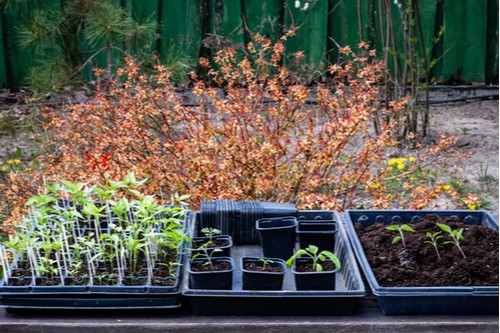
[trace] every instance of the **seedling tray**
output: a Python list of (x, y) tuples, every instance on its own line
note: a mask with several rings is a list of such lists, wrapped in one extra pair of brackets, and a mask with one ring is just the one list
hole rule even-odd
[[(181, 307), (182, 303), (181, 289), (183, 277), (183, 266), (186, 260), (186, 252), (182, 250), (178, 261), (182, 264), (177, 270), (174, 286), (155, 286), (147, 284), (138, 286), (124, 286), (120, 285), (108, 286), (83, 285), (79, 286), (41, 286), (31, 285), (18, 287), (6, 285), (5, 280), (0, 280), (0, 306), (21, 309), (81, 309), (85, 310), (100, 309), (114, 310), (119, 309), (173, 309)], [(183, 223), (187, 230), (191, 230), (192, 213), (187, 211)]]
[(442, 217), (449, 217), (454, 216), (468, 224), (482, 225), (498, 231), (498, 223), (489, 212), (481, 211), (417, 211), (405, 210), (383, 211), (351, 211), (347, 210), (344, 214), (347, 232), (356, 256), (367, 280), (378, 302), (381, 311), (384, 315), (407, 314), (454, 314), (458, 315), (481, 314), (498, 314), (499, 308), (499, 286), (459, 287), (382, 287), (376, 279), (367, 259), (355, 229), (355, 224), (359, 223), (365, 227), (378, 223), (388, 224), (392, 222), (408, 223), (417, 222), (428, 214), (435, 214)]
[[(235, 265), (233, 276), (233, 286), (231, 290), (209, 290), (191, 289), (187, 272), (183, 282), (183, 289), (182, 294), (190, 300), (192, 311), (195, 315), (351, 315), (355, 313), (357, 300), (365, 296), (365, 291), (354, 255), (349, 245), (344, 228), (340, 225), (336, 240), (335, 252), (341, 261), (342, 268), (336, 276), (336, 289), (329, 291), (296, 291), (294, 278), (290, 268), (286, 271), (283, 284), (283, 289), (278, 291), (268, 291), (242, 290), (242, 271), (240, 265), (240, 258), (246, 256), (262, 256), (261, 246), (257, 244), (234, 245), (231, 252)], [(310, 220), (317, 218), (328, 220), (340, 220), (337, 213), (330, 211), (299, 211), (296, 217)], [(195, 216), (195, 225), (199, 223), (199, 212)]]

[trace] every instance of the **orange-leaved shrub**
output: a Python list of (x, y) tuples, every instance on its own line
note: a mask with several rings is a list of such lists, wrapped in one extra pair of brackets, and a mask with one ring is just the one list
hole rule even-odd
[[(256, 33), (245, 54), (225, 46), (212, 60), (200, 59), (200, 65), (206, 67), (210, 84), (193, 74), (192, 103), (184, 103), (185, 95), (178, 94), (169, 79), (170, 73), (159, 63), (151, 74), (144, 72), (130, 57), (113, 80), (100, 87), (88, 102), (44, 111), (48, 139), (38, 167), (11, 173), (3, 187), (3, 212), (14, 222), (22, 212), (22, 200), (36, 192), (43, 182), (51, 183), (60, 178), (75, 181), (101, 181), (106, 176), (119, 180), (132, 170), (138, 178), (148, 178), (149, 193), (189, 193), (192, 206), (195, 210), (200, 200), (226, 199), (293, 202), (303, 209), (317, 208), (341, 210), (354, 207), (383, 207), (421, 208), (440, 195), (439, 184), (416, 188), (416, 195), (396, 198), (380, 190), (388, 187), (383, 181), (391, 175), (387, 168), (388, 151), (397, 144), (392, 135), (402, 123), (400, 115), (406, 106), (404, 102), (393, 102), (388, 109), (380, 104), (380, 84), (386, 68), (364, 44), (360, 45), (359, 55), (347, 47), (341, 49), (344, 61), (328, 68), (333, 83), (311, 87), (301, 85), (283, 64), (284, 42), (292, 32), (274, 43)], [(434, 150), (432, 156), (437, 156), (451, 144), (444, 139)], [(373, 121), (381, 118), (385, 120), (374, 132)], [(423, 157), (414, 163), (415, 168), (425, 161)]]

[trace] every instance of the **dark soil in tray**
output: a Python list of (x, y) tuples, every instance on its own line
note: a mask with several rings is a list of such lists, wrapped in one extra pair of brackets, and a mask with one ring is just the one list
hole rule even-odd
[[(361, 224), (356, 224), (356, 229), (368, 261), (380, 286), (391, 287), (447, 286), (499, 286), (499, 234), (495, 230), (483, 226), (466, 224), (453, 218), (440, 218), (435, 215), (428, 215), (425, 219), (417, 223), (408, 223), (416, 232), (404, 232), (406, 243), (406, 250), (401, 243), (391, 244), (394, 237), (398, 236), (398, 232), (385, 229), (386, 225), (378, 223), (365, 228)], [(463, 236), (460, 245), (467, 258), (463, 258), (458, 248), (453, 244), (441, 244), (451, 239), (446, 232), (441, 232), (442, 238), (438, 240), (438, 248), (442, 259), (439, 261), (435, 250), (431, 244), (424, 243), (427, 239), (426, 232), (434, 233), (442, 230), (435, 223), (445, 223), (455, 230), (464, 228)]]
[(193, 243), (193, 247), (195, 250), (200, 248), (201, 247), (206, 244), (206, 247), (209, 248), (213, 248), (224, 247), (229, 245), (229, 241), (226, 239), (214, 239), (210, 242), (208, 242), (208, 238), (207, 240), (199, 241), (194, 241)]
[(230, 263), (223, 261), (225, 262), (220, 262), (213, 265), (213, 267), (207, 264), (201, 263), (192, 265), (191, 268), (192, 271), (200, 272), (215, 271), (224, 271), (229, 270), (232, 268)]
[(154, 286), (173, 286), (175, 285), (175, 281), (173, 278), (157, 277), (153, 277), (151, 280), (151, 285)]
[[(315, 270), (312, 263), (297, 263), (295, 269), (298, 272), (314, 272)], [(319, 263), (322, 267), (323, 271), (331, 271), (335, 270), (336, 266), (331, 262), (321, 262), (323, 263)]]
[(275, 272), (280, 273), (284, 271), (285, 270), (281, 267), (274, 267), (270, 265), (266, 265), (265, 269), (262, 268), (264, 268), (262, 264), (250, 263), (245, 263), (244, 265), (244, 269), (251, 271), (268, 272)]

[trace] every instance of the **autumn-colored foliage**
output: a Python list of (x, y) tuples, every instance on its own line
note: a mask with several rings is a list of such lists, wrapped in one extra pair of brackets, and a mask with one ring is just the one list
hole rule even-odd
[[(341, 210), (354, 207), (380, 207), (423, 208), (445, 191), (442, 184), (413, 185), (407, 190), (415, 195), (397, 197), (387, 191), (392, 174), (386, 163), (390, 149), (397, 144), (392, 134), (398, 130), (406, 106), (404, 102), (392, 103), (389, 109), (383, 108), (379, 100), (381, 81), (385, 68), (364, 45), (360, 45), (359, 55), (347, 48), (343, 48), (344, 62), (328, 69), (332, 77), (332, 84), (309, 87), (295, 82), (292, 73), (283, 66), (284, 42), (289, 34), (274, 43), (256, 33), (245, 54), (226, 47), (219, 51), (212, 61), (201, 59), (200, 64), (206, 67), (210, 79), (209, 84), (193, 75), (193, 105), (187, 107), (169, 80), (169, 71), (157, 64), (153, 73), (143, 73), (137, 63), (127, 57), (125, 67), (118, 70), (116, 78), (99, 88), (90, 102), (68, 106), (62, 109), (46, 109), (44, 115), (48, 121), (45, 127), (49, 136), (46, 153), (40, 156), (40, 166), (9, 174), (3, 187), (3, 211), (11, 216), (9, 221), (15, 221), (22, 210), (22, 201), (45, 182), (52, 182), (61, 178), (73, 181), (102, 180), (105, 174), (118, 180), (132, 170), (140, 178), (148, 178), (149, 192), (191, 194), (192, 209), (197, 209), (199, 201), (226, 198), (237, 200), (249, 199), (297, 203), (302, 209), (317, 208)], [(433, 150), (431, 156), (439, 156), (452, 142), (445, 138)], [(406, 171), (408, 175), (427, 162), (419, 156)]]

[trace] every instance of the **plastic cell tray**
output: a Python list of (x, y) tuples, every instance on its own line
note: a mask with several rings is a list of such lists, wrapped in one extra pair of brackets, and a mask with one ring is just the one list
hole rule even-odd
[[(15, 309), (83, 309), (87, 310), (100, 309), (114, 310), (119, 309), (175, 309), (181, 307), (182, 303), (181, 289), (183, 277), (183, 269), (179, 267), (174, 286), (154, 286), (150, 285), (136, 286), (94, 286), (90, 285), (78, 286), (35, 286), (13, 287), (5, 285), (4, 279), (0, 280), (0, 306)], [(187, 229), (191, 231), (192, 212), (188, 212), (183, 222)], [(184, 263), (186, 259), (185, 251), (181, 251), (179, 262)]]
[[(190, 300), (192, 312), (196, 315), (351, 315), (355, 313), (357, 300), (365, 296), (365, 291), (355, 259), (346, 236), (345, 230), (340, 226), (336, 238), (335, 252), (341, 261), (342, 269), (336, 275), (336, 289), (329, 291), (296, 291), (294, 277), (289, 267), (286, 271), (282, 290), (275, 291), (242, 290), (242, 270), (240, 266), (240, 258), (246, 256), (262, 256), (262, 251), (259, 244), (234, 245), (231, 254), (236, 266), (233, 272), (233, 286), (231, 290), (208, 290), (192, 289), (189, 284), (189, 279), (186, 275), (183, 281), (183, 289), (182, 294)], [(331, 211), (298, 211), (297, 218), (313, 219), (319, 216), (327, 220), (334, 219), (338, 221), (338, 215)], [(195, 214), (195, 223), (199, 223), (199, 214)]]
[(498, 223), (490, 213), (483, 211), (419, 211), (403, 210), (385, 211), (347, 210), (344, 214), (346, 227), (353, 249), (368, 283), (377, 299), (382, 314), (386, 315), (409, 314), (453, 314), (457, 315), (480, 314), (498, 314), (499, 308), (499, 286), (480, 286), (420, 287), (382, 287), (376, 279), (367, 259), (355, 229), (355, 224), (359, 223), (365, 227), (378, 223), (388, 224), (392, 222), (408, 223), (417, 222), (430, 213), (443, 217), (455, 216), (466, 223), (485, 226), (498, 231)]

